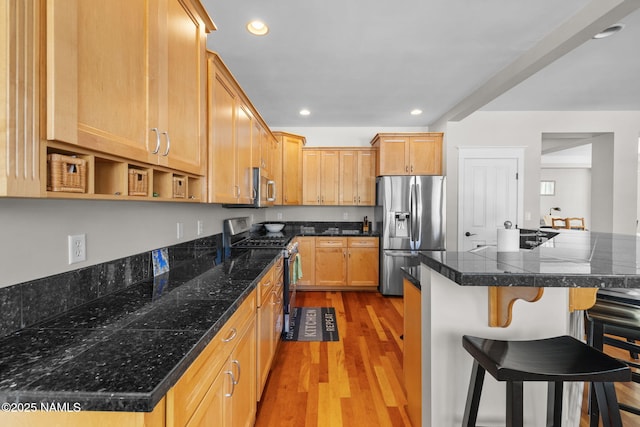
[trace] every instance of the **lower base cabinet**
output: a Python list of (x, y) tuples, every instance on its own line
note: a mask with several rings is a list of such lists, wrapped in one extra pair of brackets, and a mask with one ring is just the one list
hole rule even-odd
[(421, 294), (420, 290), (406, 279), (403, 280), (404, 316), (404, 332), (403, 371), (407, 396), (407, 411), (413, 426), (420, 426), (422, 417), (422, 391), (421, 340)]
[(176, 384), (166, 395), (167, 405), (167, 427), (193, 427), (218, 426), (246, 427), (254, 425), (256, 412), (256, 291), (253, 291)]

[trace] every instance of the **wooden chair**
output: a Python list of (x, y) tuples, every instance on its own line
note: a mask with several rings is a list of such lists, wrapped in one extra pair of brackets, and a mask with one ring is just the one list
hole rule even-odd
[[(571, 217), (569, 218), (565, 218), (566, 228), (570, 229), (574, 229), (585, 230), (585, 226), (584, 219), (583, 217)], [(578, 224), (573, 224), (572, 222), (576, 222)]]
[(567, 220), (564, 218), (558, 218), (552, 217), (551, 220), (552, 224), (551, 224), (553, 229), (563, 229), (567, 228)]

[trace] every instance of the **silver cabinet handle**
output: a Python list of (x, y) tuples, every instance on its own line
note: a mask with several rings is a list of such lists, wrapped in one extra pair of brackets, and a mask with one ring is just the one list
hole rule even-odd
[(235, 386), (237, 383), (235, 379), (232, 371), (231, 371), (228, 370), (224, 372), (231, 377), (231, 386), (232, 384), (231, 392), (225, 394), (225, 397), (232, 397), (234, 393), (235, 389)]
[(234, 385), (237, 385), (239, 382), (241, 378), (241, 367), (240, 362), (236, 359), (232, 360), (231, 363), (237, 367), (237, 370), (238, 374), (236, 379), (234, 376)]
[(159, 150), (160, 146), (160, 133), (158, 129), (159, 128), (150, 128), (151, 131), (156, 133), (156, 146), (154, 150), (153, 149), (152, 154), (157, 154)]
[(233, 340), (237, 335), (237, 331), (236, 328), (232, 328), (230, 335), (226, 338), (221, 341), (225, 342), (229, 342)]
[(161, 133), (164, 135), (165, 135), (167, 142), (166, 150), (163, 154), (163, 156), (168, 156), (170, 149), (171, 144), (169, 136), (167, 131), (165, 131)]

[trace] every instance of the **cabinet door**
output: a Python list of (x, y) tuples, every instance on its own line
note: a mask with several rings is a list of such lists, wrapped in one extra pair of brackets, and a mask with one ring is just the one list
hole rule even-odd
[(389, 137), (382, 137), (380, 141), (379, 159), (380, 165), (380, 175), (409, 175), (408, 154), (409, 137), (397, 136), (391, 136)]
[(358, 151), (357, 160), (357, 205), (374, 206), (375, 204), (375, 194), (376, 176), (375, 171), (377, 158), (375, 150)]
[(231, 412), (226, 409), (227, 399), (226, 395), (230, 392), (232, 386), (232, 380), (229, 371), (223, 369), (218, 375), (210, 387), (202, 401), (186, 425), (186, 427), (196, 427), (225, 426), (230, 425), (231, 420), (230, 418)]
[(283, 172), (282, 168), (283, 156), (283, 149), (282, 138), (277, 138), (269, 136), (271, 140), (272, 152), (272, 163), (271, 168), (272, 174), (272, 178), (276, 183), (276, 199), (274, 203), (276, 205), (283, 205)]
[(315, 237), (297, 237), (299, 255), (301, 258), (302, 271), (303, 277), (296, 283), (300, 286), (310, 286), (315, 284)]
[(320, 203), (323, 205), (338, 205), (339, 193), (339, 176), (340, 171), (339, 164), (339, 155), (338, 151), (330, 150), (321, 150), (320, 179)]
[(358, 164), (357, 151), (340, 151), (340, 171), (339, 175), (340, 179), (339, 205), (358, 205), (358, 176), (357, 172)]
[(233, 351), (230, 359), (229, 368), (232, 372), (236, 383), (233, 389), (233, 393), (230, 398), (231, 412), (231, 426), (236, 427), (250, 427), (254, 425), (256, 414), (256, 343), (255, 316)]
[(166, 0), (165, 28), (161, 29), (165, 37), (163, 43), (167, 49), (160, 49), (157, 65), (150, 61), (151, 72), (159, 72), (158, 81), (161, 82), (159, 100), (150, 99), (151, 103), (157, 102), (161, 107), (158, 126), (168, 139), (167, 144), (160, 149), (159, 155), (160, 163), (179, 170), (203, 175), (206, 165), (204, 159), (206, 151), (205, 100), (205, 50), (206, 36), (204, 28), (193, 11), (186, 9), (188, 3), (177, 0)]
[(238, 203), (244, 204), (253, 202), (254, 197), (252, 163), (251, 157), (252, 145), (252, 118), (250, 112), (244, 104), (238, 104), (236, 112), (236, 122), (235, 131), (237, 156), (237, 164), (239, 195)]
[(234, 134), (236, 110), (235, 105), (235, 94), (228, 82), (216, 70), (215, 64), (211, 58), (208, 62), (208, 99), (209, 121), (211, 125), (209, 129), (209, 186), (209, 201), (216, 203), (237, 203), (238, 197), (236, 162), (236, 151)]
[(47, 139), (62, 141), (135, 160), (150, 162), (156, 145), (156, 134), (150, 131), (149, 120), (155, 114), (150, 111), (147, 98), (149, 89), (147, 73), (150, 44), (147, 38), (156, 35), (157, 22), (146, 18), (150, 12), (146, 2), (132, 2), (128, 0), (118, 0), (99, 2), (89, 2), (81, 0), (53, 0), (47, 3)]
[(283, 138), (283, 160), (282, 164), (283, 170), (282, 176), (283, 184), (283, 205), (302, 205), (302, 140), (285, 135)]
[(302, 180), (303, 194), (303, 198), (302, 200), (304, 205), (321, 205), (321, 150), (303, 150), (302, 158), (303, 158), (302, 166), (303, 176)]
[(405, 387), (407, 394), (407, 410), (412, 424), (417, 426), (421, 425), (422, 406), (421, 359), (421, 295), (419, 290), (415, 286), (405, 279), (403, 280), (404, 296), (404, 336), (403, 369)]
[(257, 348), (256, 352), (257, 362), (257, 400), (260, 400), (270, 369), (273, 357), (274, 348), (273, 331), (274, 315), (275, 295), (272, 291), (257, 311)]
[(379, 282), (378, 270), (379, 260), (379, 252), (377, 248), (355, 247), (348, 248), (348, 270), (347, 285), (352, 286), (377, 286)]
[(409, 152), (410, 164), (409, 173), (413, 175), (442, 175), (442, 136), (410, 136)]
[(347, 272), (347, 247), (320, 247), (316, 246), (315, 280), (317, 286), (346, 286)]

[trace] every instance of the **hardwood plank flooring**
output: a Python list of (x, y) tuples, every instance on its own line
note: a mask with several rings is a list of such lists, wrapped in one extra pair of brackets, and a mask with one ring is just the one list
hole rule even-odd
[(299, 292), (296, 297), (299, 306), (331, 306), (335, 308), (340, 342), (282, 342), (279, 346), (263, 397), (263, 401), (259, 403), (256, 425), (260, 427), (301, 427), (333, 427), (358, 425), (375, 426), (411, 426), (406, 409), (406, 402), (402, 373), (402, 351), (403, 311), (402, 298), (383, 296), (376, 292)]
[[(333, 306), (336, 310), (340, 342), (284, 342), (280, 343), (262, 400), (258, 407), (256, 427), (332, 427), (361, 425), (370, 427), (385, 426), (411, 426), (406, 409), (406, 401), (402, 371), (403, 298), (381, 296), (378, 292), (299, 292), (296, 298), (300, 306)], [(619, 400), (640, 406), (640, 385), (632, 383), (615, 384)], [(622, 412), (624, 426), (640, 426), (640, 416)], [(626, 358), (629, 354), (609, 346), (605, 351), (615, 357)], [(587, 412), (583, 409), (580, 427), (590, 427)]]

